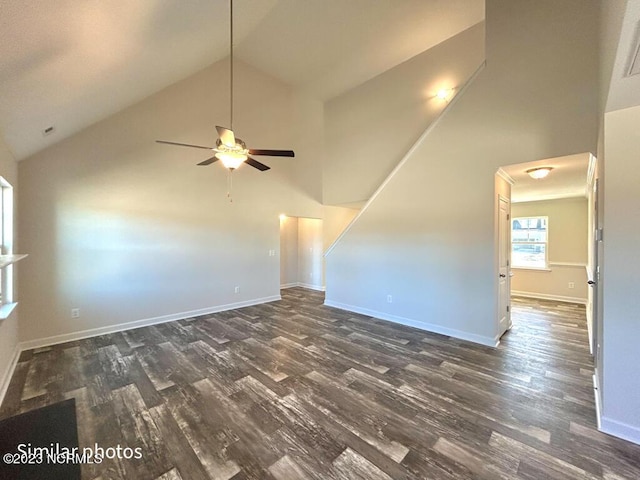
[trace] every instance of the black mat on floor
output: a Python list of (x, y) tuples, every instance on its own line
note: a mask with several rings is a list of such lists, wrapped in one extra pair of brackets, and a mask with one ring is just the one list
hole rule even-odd
[[(66, 454), (65, 448), (72, 449), (78, 446), (75, 400), (71, 399), (5, 419), (0, 422), (0, 479), (23, 480), (80, 480), (80, 465), (74, 462), (72, 456)], [(38, 447), (46, 447), (46, 451), (42, 450), (38, 451)], [(53, 458), (52, 454), (63, 453)]]

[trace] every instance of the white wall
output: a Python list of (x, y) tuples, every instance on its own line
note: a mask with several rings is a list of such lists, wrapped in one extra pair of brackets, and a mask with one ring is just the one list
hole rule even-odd
[[(564, 199), (516, 203), (512, 204), (512, 218), (536, 216), (547, 216), (549, 220), (548, 249), (549, 270), (513, 269), (512, 290), (513, 294), (575, 302), (586, 303), (588, 290), (586, 270), (588, 254), (587, 250), (589, 234), (588, 227), (588, 202), (586, 198), (570, 198)], [(574, 283), (574, 288), (569, 288), (569, 282)]]
[[(205, 151), (155, 144), (155, 138), (212, 146), (216, 138), (214, 125), (228, 125), (228, 65), (223, 61), (19, 163), (19, 177), (24, 186), (19, 193), (21, 246), (31, 254), (20, 277), (22, 318), (21, 340), (30, 341), (82, 331), (109, 328), (119, 324), (148, 319), (162, 319), (279, 297), (280, 267), (277, 256), (269, 256), (269, 250), (279, 250), (279, 213), (294, 208), (309, 216), (321, 216), (321, 206), (296, 181), (294, 162), (307, 162), (308, 143), (316, 140), (296, 137), (302, 112), (313, 114), (313, 109), (298, 107), (299, 98), (289, 87), (240, 62), (236, 62), (234, 131), (252, 148), (300, 148), (296, 159), (261, 157), (273, 169), (263, 173), (245, 165), (233, 174), (233, 204), (226, 199), (227, 177), (220, 164), (200, 168), (194, 164), (208, 157)], [(70, 319), (71, 308), (80, 308), (80, 319)]]
[(604, 161), (606, 194), (604, 234), (603, 305), (603, 318), (602, 347), (603, 351), (602, 394), (602, 430), (640, 443), (640, 376), (637, 369), (640, 364), (640, 249), (640, 197), (638, 193), (640, 182), (640, 170), (638, 166), (638, 153), (640, 149), (640, 105), (632, 108), (606, 113), (604, 128)]
[[(19, 337), (19, 324), (18, 315), (22, 305), (19, 305), (6, 320), (0, 320), (0, 402), (8, 385), (10, 369), (18, 343)], [(18, 184), (17, 165), (13, 156), (4, 142), (0, 137), (0, 176), (4, 177), (13, 187), (14, 195), (14, 210), (16, 210), (16, 195), (18, 191)], [(18, 242), (18, 235), (14, 227), (14, 253), (24, 253), (19, 250), (21, 246)], [(14, 266), (14, 280), (18, 279), (18, 271), (28, 260), (26, 259)], [(15, 284), (14, 289), (14, 300), (20, 300), (19, 290)], [(14, 226), (18, 219), (16, 214), (14, 214)]]
[[(597, 136), (597, 58), (593, 53), (597, 45), (597, 5), (576, 0), (563, 1), (487, 0), (487, 68), (405, 164), (327, 257), (327, 303), (487, 344), (494, 344), (497, 335), (496, 314), (497, 285), (494, 222), (494, 175), (499, 166), (594, 150)], [(387, 303), (387, 295), (392, 295), (393, 303)]]
[(341, 204), (367, 200), (374, 192), (428, 125), (440, 114), (447, 102), (432, 97), (442, 88), (460, 87), (484, 60), (484, 22), (461, 33), (359, 86), (329, 101), (325, 106), (326, 154), (323, 173), (323, 200), (325, 204)]

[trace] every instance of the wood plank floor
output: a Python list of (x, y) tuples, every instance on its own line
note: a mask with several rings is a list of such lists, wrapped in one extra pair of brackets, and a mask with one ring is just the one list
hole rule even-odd
[(202, 480), (211, 479), (526, 479), (640, 479), (640, 447), (597, 432), (584, 308), (576, 305), (521, 299), (513, 299), (514, 327), (496, 350), (322, 306), (323, 294), (296, 288), (283, 291), (281, 301), (23, 352), (0, 410), (0, 419), (70, 397), (76, 398), (80, 446), (142, 447), (143, 459), (105, 460), (102, 464), (82, 465), (83, 479)]

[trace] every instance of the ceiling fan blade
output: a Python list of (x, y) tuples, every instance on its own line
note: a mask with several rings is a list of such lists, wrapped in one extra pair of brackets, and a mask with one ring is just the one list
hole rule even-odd
[(277, 150), (255, 149), (249, 149), (249, 153), (253, 155), (278, 156), (276, 157), (295, 157), (293, 150)]
[(221, 126), (215, 126), (218, 133), (219, 137), (223, 144), (229, 147), (235, 147), (236, 143), (235, 137), (233, 131)]
[(249, 156), (245, 162), (243, 162), (261, 171), (265, 171), (270, 169), (270, 167), (261, 163), (254, 159), (250, 157)]
[(201, 146), (197, 145), (180, 143), (167, 141), (160, 140), (156, 140), (157, 143), (172, 145), (188, 147), (204, 149), (210, 150), (214, 150), (213, 149), (212, 147)]
[(218, 158), (214, 156), (199, 163), (196, 165), (203, 166), (210, 165), (218, 160)]

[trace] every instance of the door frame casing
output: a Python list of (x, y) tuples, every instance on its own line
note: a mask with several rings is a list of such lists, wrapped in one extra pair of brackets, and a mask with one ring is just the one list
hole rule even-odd
[[(509, 198), (498, 192), (497, 205), (498, 226), (497, 239), (497, 244), (498, 252), (497, 259), (498, 287), (497, 291), (498, 297), (497, 319), (498, 333), (498, 339), (512, 328), (511, 313), (511, 274), (511, 216), (511, 202)], [(504, 273), (505, 291), (507, 313), (506, 311), (507, 323), (506, 328), (501, 327), (502, 312), (501, 311), (502, 302), (500, 290), (501, 274), (500, 255), (501, 249), (505, 249), (506, 261), (506, 268)], [(507, 215), (505, 229), (505, 235), (503, 240), (500, 229), (501, 217), (501, 208), (503, 201), (506, 205)]]

